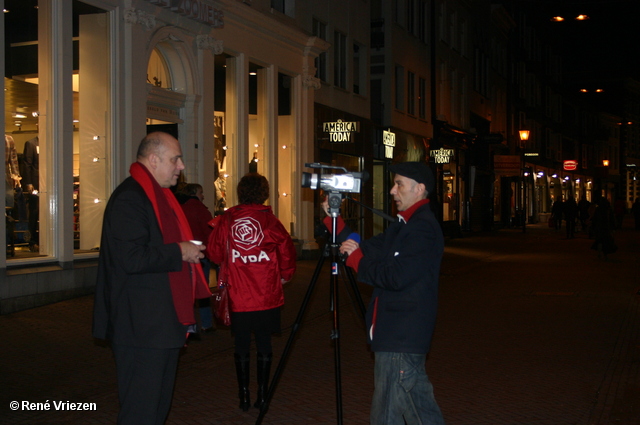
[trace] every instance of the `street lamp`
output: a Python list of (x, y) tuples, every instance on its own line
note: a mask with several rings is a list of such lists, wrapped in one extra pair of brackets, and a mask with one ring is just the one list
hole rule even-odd
[(519, 134), (521, 143), (520, 144), (521, 148), (524, 148), (525, 144), (526, 146), (526, 141), (528, 140), (530, 135), (530, 131), (528, 130), (519, 130)]
[(522, 171), (523, 173), (521, 177), (522, 178), (523, 186), (522, 190), (523, 190), (521, 198), (522, 200), (522, 208), (521, 212), (522, 216), (522, 224), (523, 232), (527, 231), (526, 230), (527, 212), (526, 204), (527, 192), (526, 180), (528, 175), (524, 174), (525, 169), (524, 156), (524, 150), (526, 143), (529, 138), (530, 134), (529, 130), (521, 129), (523, 130), (519, 130), (521, 154)]

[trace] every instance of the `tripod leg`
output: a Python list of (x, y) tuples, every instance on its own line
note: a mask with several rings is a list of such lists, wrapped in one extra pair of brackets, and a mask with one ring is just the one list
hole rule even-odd
[(271, 400), (283, 369), (294, 339), (301, 323), (309, 301), (323, 265), (325, 257), (321, 255), (302, 303), (281, 357), (275, 370), (274, 374), (264, 401), (260, 407), (260, 413), (254, 425), (260, 425), (268, 409)]
[[(331, 278), (332, 307), (333, 315), (333, 328), (331, 337), (334, 341), (334, 354), (335, 374), (336, 396), (336, 401), (337, 421), (338, 425), (342, 425), (342, 402), (341, 379), (340, 345), (339, 313), (339, 302), (337, 282), (337, 273), (334, 273)], [(337, 267), (336, 262), (333, 267)]]

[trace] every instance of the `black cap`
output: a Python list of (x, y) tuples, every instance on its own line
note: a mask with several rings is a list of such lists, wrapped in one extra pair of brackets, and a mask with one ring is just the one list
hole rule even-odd
[(396, 174), (415, 180), (416, 182), (424, 184), (427, 192), (432, 194), (435, 184), (435, 180), (432, 172), (428, 165), (422, 162), (402, 162), (400, 163), (389, 165), (389, 171)]

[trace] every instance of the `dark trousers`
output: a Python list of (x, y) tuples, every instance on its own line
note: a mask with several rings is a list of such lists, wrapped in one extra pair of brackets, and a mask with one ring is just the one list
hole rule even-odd
[(120, 409), (117, 425), (160, 425), (164, 424), (171, 406), (172, 399), (180, 348), (161, 349), (141, 348), (112, 344), (116, 363)]
[[(257, 352), (265, 354), (272, 354), (271, 336), (272, 332), (270, 331), (261, 330), (255, 332), (255, 339)], [(235, 353), (243, 355), (247, 355), (250, 351), (251, 335), (251, 331), (243, 331), (235, 331)]]

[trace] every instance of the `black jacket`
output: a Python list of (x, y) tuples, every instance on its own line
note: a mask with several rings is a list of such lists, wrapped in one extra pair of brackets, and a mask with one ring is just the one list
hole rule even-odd
[(398, 352), (424, 354), (429, 351), (436, 320), (440, 266), (444, 248), (444, 240), (441, 228), (430, 208), (428, 203), (418, 208), (406, 223), (402, 220), (391, 224), (384, 233), (360, 243), (363, 256), (358, 267), (358, 281), (372, 285), (374, 289), (366, 317), (369, 338), (374, 311), (377, 311), (376, 323), (373, 338), (370, 342), (373, 352)]
[(109, 200), (104, 215), (94, 307), (93, 336), (100, 339), (107, 339), (116, 344), (149, 348), (176, 348), (185, 345), (186, 327), (179, 323), (173, 303), (168, 272), (182, 270), (182, 255), (178, 243), (165, 244), (151, 203), (143, 189), (133, 178), (129, 177), (116, 188)]

